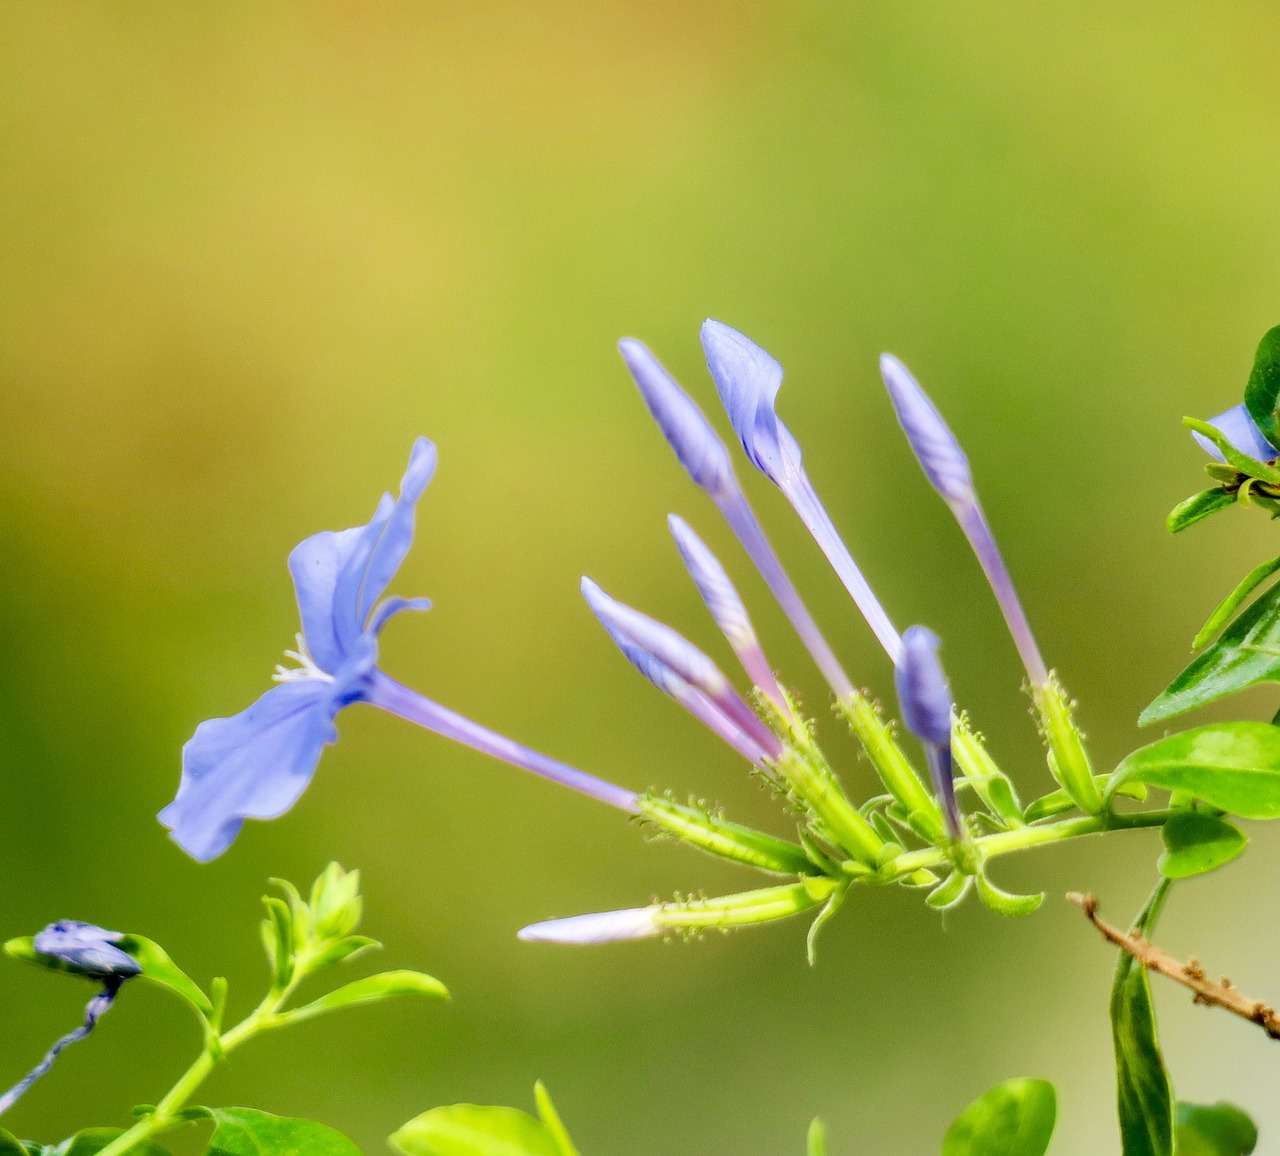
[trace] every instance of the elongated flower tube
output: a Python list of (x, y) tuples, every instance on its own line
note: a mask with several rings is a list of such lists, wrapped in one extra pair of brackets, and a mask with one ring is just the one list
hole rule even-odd
[(427, 609), (426, 599), (382, 598), (413, 542), (416, 504), (433, 474), (437, 454), (432, 443), (422, 437), (415, 442), (397, 500), (384, 494), (369, 524), (337, 532), (324, 532), (308, 537), (288, 557), (302, 624), (296, 669), (277, 669), (278, 685), (237, 716), (203, 722), (184, 747), (182, 775), (176, 798), (158, 816), (177, 843), (194, 858), (208, 862), (230, 847), (246, 818), (269, 819), (287, 813), (310, 783), (324, 747), (336, 741), (335, 717), (343, 708), (364, 701), (470, 747), (634, 814), (637, 795), (509, 740), (398, 684), (377, 669), (378, 637), (389, 618), (402, 611)]
[(973, 548), (995, 594), (1033, 688), (1040, 689), (1049, 681), (1048, 672), (1024, 611), (978, 499), (966, 455), (930, 398), (900, 360), (887, 353), (880, 358), (881, 372), (901, 426), (928, 480), (948, 504)]
[(56, 1041), (43, 1058), (25, 1077), (0, 1097), (0, 1116), (7, 1112), (42, 1077), (49, 1071), (63, 1050), (87, 1037), (110, 1008), (124, 983), (142, 972), (139, 962), (116, 945), (125, 938), (122, 934), (79, 921), (65, 920), (49, 925), (34, 937), (34, 950), (60, 963), (64, 969), (102, 983), (102, 990), (89, 999), (82, 1024)]
[(685, 706), (692, 714), (751, 761), (763, 767), (765, 758), (777, 758), (781, 753), (781, 743), (748, 706), (713, 661), (671, 628), (611, 598), (596, 584), (584, 576), (581, 586), (585, 601), (626, 657), (655, 685)]
[(517, 934), (524, 941), (587, 945), (652, 937), (669, 932), (694, 932), (707, 929), (724, 929), (773, 921), (811, 910), (829, 900), (841, 885), (826, 876), (813, 876), (797, 883), (720, 897), (591, 914), (546, 921), (527, 926)]
[(745, 605), (721, 563), (687, 523), (677, 515), (670, 514), (668, 523), (683, 561), (711, 615), (728, 641), (754, 685), (768, 697), (780, 711), (785, 707), (785, 697), (762, 648)]
[(635, 339), (622, 339), (619, 350), (654, 419), (692, 480), (709, 495), (729, 524), (838, 698), (844, 698), (853, 691), (853, 684), (832, 651), (779, 560), (743, 492), (730, 463), (729, 452), (701, 410), (646, 347)]
[[(1264, 463), (1272, 461), (1277, 457), (1277, 449), (1267, 440), (1249, 414), (1247, 407), (1243, 402), (1209, 420), (1209, 424), (1218, 429), (1237, 450)], [(1220, 462), (1224, 460), (1223, 452), (1202, 434), (1193, 431), (1192, 436), (1207, 453)]]
[(953, 840), (960, 840), (964, 833), (955, 791), (951, 743), (953, 703), (948, 682), (938, 656), (940, 641), (933, 632), (922, 626), (912, 626), (903, 634), (901, 655), (895, 673), (895, 684), (905, 727), (924, 745), (936, 794), (941, 801), (948, 832)]
[(725, 409), (749, 459), (761, 473), (779, 487), (815, 539), (890, 658), (896, 663), (900, 646), (899, 634), (851, 555), (804, 470), (800, 445), (776, 413), (776, 398), (783, 379), (783, 367), (764, 350), (735, 329), (709, 318), (702, 326), (701, 335), (707, 363)]

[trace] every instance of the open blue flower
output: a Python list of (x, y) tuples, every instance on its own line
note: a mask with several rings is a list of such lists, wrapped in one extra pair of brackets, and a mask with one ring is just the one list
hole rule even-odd
[(176, 799), (158, 815), (177, 843), (199, 861), (214, 859), (231, 845), (246, 818), (273, 819), (289, 810), (308, 786), (324, 748), (338, 737), (334, 720), (341, 708), (370, 697), (379, 631), (392, 614), (404, 609), (426, 609), (427, 600), (380, 599), (412, 544), (416, 504), (436, 469), (436, 449), (430, 441), (421, 437), (415, 442), (398, 500), (384, 495), (368, 525), (309, 536), (288, 557), (301, 619), (297, 669), (277, 671), (278, 685), (237, 716), (204, 721), (184, 747), (182, 776)]

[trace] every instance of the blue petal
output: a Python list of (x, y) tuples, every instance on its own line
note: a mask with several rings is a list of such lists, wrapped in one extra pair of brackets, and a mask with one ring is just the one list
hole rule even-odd
[(271, 689), (246, 710), (230, 718), (209, 720), (201, 724), (183, 749), (183, 773), (177, 796), (158, 816), (176, 842), (194, 858), (206, 862), (222, 854), (234, 840), (245, 818), (274, 819), (291, 808), (310, 782), (324, 746), (336, 740), (334, 684), (321, 679), (298, 679)]
[[(350, 627), (339, 632), (335, 619), (335, 594), (340, 575), (355, 556), (367, 558), (370, 547), (368, 525), (340, 531), (325, 531), (307, 538), (290, 552), (288, 564), (294, 583), (306, 648), (312, 659), (323, 670), (331, 674), (340, 665), (345, 655), (344, 641), (350, 636)], [(359, 622), (353, 618), (352, 625), (358, 630)], [(386, 497), (388, 514), (391, 499)]]
[(709, 319), (702, 326), (701, 337), (708, 366), (731, 423), (752, 463), (767, 477), (780, 486), (801, 473), (801, 452), (798, 443), (776, 414), (776, 397), (783, 380), (783, 367), (770, 355), (744, 335), (723, 323)]
[(916, 457), (931, 484), (949, 502), (970, 503), (974, 497), (973, 481), (967, 457), (938, 409), (904, 364), (894, 356), (886, 353), (880, 359), (881, 373), (900, 424)]
[[(1250, 416), (1245, 405), (1240, 404), (1211, 419), (1210, 424), (1220, 430), (1237, 450), (1266, 463), (1276, 458), (1277, 450), (1263, 436)], [(1201, 434), (1193, 432), (1193, 436), (1203, 449), (1218, 461), (1223, 461), (1223, 455), (1216, 446)]]
[(361, 584), (357, 616), (363, 624), (373, 607), (382, 597), (410, 549), (414, 537), (416, 504), (433, 476), (437, 460), (437, 449), (430, 440), (419, 436), (412, 449), (409, 463), (401, 482), (400, 493), (371, 552)]
[(923, 742), (941, 745), (950, 744), (952, 705), (951, 692), (938, 656), (940, 641), (933, 632), (922, 626), (911, 626), (903, 633), (901, 653), (895, 674), (895, 684), (905, 727)]
[(377, 635), (391, 617), (406, 611), (426, 611), (431, 609), (431, 601), (426, 598), (389, 597), (374, 608), (366, 627), (368, 634)]

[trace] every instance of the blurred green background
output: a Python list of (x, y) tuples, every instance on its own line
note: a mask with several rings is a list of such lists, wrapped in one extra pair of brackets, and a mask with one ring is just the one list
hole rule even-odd
[[(365, 871), (369, 932), (387, 941), (386, 964), (432, 970), (456, 995), (451, 1006), (377, 1008), (309, 1025), (241, 1052), (204, 1098), (325, 1119), (376, 1153), (392, 1128), (429, 1106), (461, 1100), (527, 1105), (541, 1075), (587, 1154), (800, 1153), (807, 1119), (826, 1116), (836, 1152), (934, 1152), (947, 1121), (986, 1085), (1015, 1074), (1051, 1077), (1062, 1095), (1059, 1153), (1116, 1151), (1106, 997), (1114, 956), (1059, 897), (1068, 887), (1098, 891), (1106, 914), (1126, 920), (1151, 883), (1159, 839), (1146, 833), (1044, 853), (999, 869), (1006, 885), (1050, 892), (1040, 914), (1012, 924), (971, 905), (940, 919), (908, 892), (856, 895), (807, 968), (799, 923), (686, 945), (651, 943), (582, 951), (516, 943), (522, 923), (687, 891), (736, 889), (754, 878), (672, 845), (649, 846), (611, 811), (363, 708), (349, 712), (310, 792), (286, 819), (250, 826), (226, 858), (202, 868), (173, 848), (152, 817), (177, 785), (179, 747), (202, 718), (236, 712), (258, 694), (297, 627), (284, 557), (309, 532), (363, 522), (422, 432), (439, 442), (442, 463), (396, 591), (433, 597), (433, 613), (397, 621), (385, 637), (384, 666), (397, 677), (499, 729), (624, 784), (693, 790), (763, 824), (777, 821), (739, 762), (629, 670), (578, 600), (582, 572), (724, 654), (666, 536), (664, 514), (678, 509), (716, 545), (752, 600), (771, 656), (826, 719), (821, 683), (704, 501), (672, 461), (615, 356), (620, 334), (643, 336), (709, 406), (696, 329), (708, 313), (745, 329), (789, 367), (782, 407), (836, 520), (899, 625), (924, 620), (944, 635), (954, 685), (1028, 795), (1046, 787), (1012, 648), (962, 540), (906, 451), (877, 378), (875, 355), (889, 347), (915, 367), (969, 447), (986, 502), (1047, 653), (1077, 696), (1102, 765), (1136, 745), (1135, 714), (1185, 661), (1190, 637), (1220, 593), (1276, 547), (1262, 516), (1233, 513), (1170, 540), (1162, 517), (1202, 480), (1181, 414), (1213, 414), (1238, 398), (1257, 337), (1280, 318), (1276, 289), (1280, 13), (1270, 4), (567, 3), (11, 4), (0, 10), (0, 773), (0, 935), (70, 916), (152, 935), (200, 980), (225, 973), (242, 1008), (261, 985), (256, 903), (268, 875), (307, 881), (332, 857)], [(93, 1041), (74, 1050), (4, 1124), (44, 1141), (113, 1120), (162, 1093), (198, 1043), (187, 1014), (161, 992), (132, 988)], [(1274, 902), (1280, 835), (1262, 831), (1241, 864), (1178, 890), (1160, 938), (1260, 996), (1280, 997)], [(1277, 1130), (1274, 1047), (1260, 1033), (1159, 990), (1168, 1056), (1184, 1098), (1234, 1097)], [(775, 492), (749, 477), (761, 514), (854, 676), (885, 694), (891, 672), (822, 559)], [(88, 989), (11, 963), (0, 967), (4, 1086), (77, 1018)], [(825, 723), (833, 755), (852, 766), (850, 742)], [(1266, 693), (1227, 709), (1270, 715)]]

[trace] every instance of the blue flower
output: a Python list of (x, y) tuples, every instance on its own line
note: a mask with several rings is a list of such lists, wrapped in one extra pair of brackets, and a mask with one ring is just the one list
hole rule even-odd
[(942, 802), (949, 832), (953, 839), (961, 839), (963, 830), (954, 787), (951, 742), (953, 701), (947, 679), (938, 656), (940, 641), (933, 632), (922, 626), (912, 626), (903, 633), (901, 655), (895, 671), (895, 684), (904, 723), (908, 731), (924, 744), (935, 791)]
[(245, 818), (272, 819), (288, 812), (309, 785), (324, 747), (337, 739), (335, 716), (349, 704), (366, 702), (481, 751), (632, 812), (636, 795), (508, 740), (391, 680), (376, 667), (379, 631), (396, 612), (429, 608), (427, 599), (382, 598), (413, 542), (416, 504), (433, 475), (437, 452), (430, 440), (416, 440), (397, 500), (385, 494), (368, 525), (309, 536), (288, 557), (302, 623), (296, 669), (277, 668), (277, 685), (237, 716), (204, 721), (184, 747), (182, 776), (176, 799), (158, 815), (176, 842), (194, 858), (206, 862), (223, 853), (235, 839)]
[[(1272, 462), (1277, 456), (1277, 449), (1268, 442), (1249, 415), (1246, 405), (1242, 403), (1216, 416), (1208, 423), (1218, 429), (1237, 450), (1262, 462)], [(1223, 461), (1223, 454), (1216, 446), (1201, 434), (1193, 431), (1192, 435), (1202, 448), (1218, 461)]]

